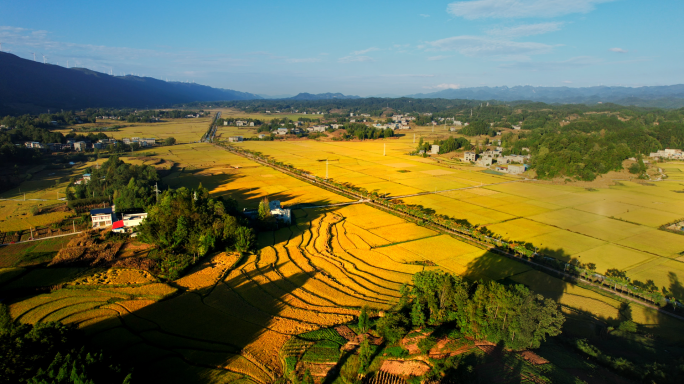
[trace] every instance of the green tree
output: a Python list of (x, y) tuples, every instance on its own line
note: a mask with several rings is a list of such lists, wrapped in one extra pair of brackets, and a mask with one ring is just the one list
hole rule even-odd
[(270, 204), (268, 198), (264, 197), (259, 204), (258, 211), (258, 216), (260, 220), (264, 221), (271, 217)]
[(370, 324), (369, 317), (367, 311), (367, 306), (364, 305), (361, 310), (358, 319), (358, 323), (359, 329), (361, 333), (365, 333), (369, 330), (370, 326)]
[(359, 350), (359, 368), (358, 372), (362, 374), (366, 372), (370, 364), (372, 355), (372, 350), (369, 342), (366, 336), (363, 336), (363, 339), (360, 345)]
[(175, 144), (176, 143), (176, 139), (173, 137), (168, 137), (164, 139), (164, 145), (166, 146), (170, 146)]

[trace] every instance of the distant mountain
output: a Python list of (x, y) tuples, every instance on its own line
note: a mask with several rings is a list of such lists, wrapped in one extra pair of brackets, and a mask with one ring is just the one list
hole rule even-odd
[(261, 97), (264, 99), (287, 99), (293, 97), (293, 95), (291, 94), (273, 95), (269, 95), (259, 94), (257, 95)]
[(358, 96), (344, 95), (340, 93), (327, 93), (315, 94), (305, 93), (301, 93), (293, 97), (287, 98), (287, 100), (319, 100), (342, 99), (362, 99)]
[(639, 87), (635, 88), (627, 87), (616, 87), (602, 86), (578, 88), (562, 87), (535, 87), (531, 86), (499, 87), (480, 87), (456, 89), (450, 89), (432, 93), (410, 95), (406, 97), (419, 98), (433, 98), (456, 99), (514, 101), (519, 100), (528, 100), (537, 102), (556, 103), (575, 103), (594, 104), (600, 102), (611, 102), (626, 105), (655, 104), (651, 101), (659, 100), (658, 105), (674, 100), (673, 105), (680, 105), (682, 100), (676, 101), (676, 99), (684, 99), (684, 85), (680, 85)]
[(80, 109), (92, 107), (158, 107), (195, 101), (246, 100), (262, 98), (254, 94), (210, 87), (192, 83), (168, 82), (148, 77), (126, 76), (114, 76), (81, 68), (65, 68), (57, 65), (45, 64), (24, 59), (8, 53), (0, 52), (0, 115), (11, 113), (45, 112), (49, 109)]

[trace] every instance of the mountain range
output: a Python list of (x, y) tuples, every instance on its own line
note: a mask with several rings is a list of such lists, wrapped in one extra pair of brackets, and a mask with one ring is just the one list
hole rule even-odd
[(161, 107), (195, 101), (213, 101), (262, 99), (254, 94), (225, 89), (220, 89), (192, 83), (169, 82), (148, 77), (129, 76), (114, 76), (82, 68), (65, 68), (57, 65), (45, 64), (24, 59), (10, 53), (0, 52), (0, 115), (23, 113), (40, 113), (60, 109), (77, 110), (75, 109), (106, 107), (118, 108), (129, 107)]
[(453, 89), (449, 89), (427, 94), (417, 94), (406, 96), (412, 98), (433, 98), (456, 99), (487, 100), (514, 101), (525, 100), (549, 103), (570, 103), (593, 104), (601, 102), (610, 102), (623, 105), (654, 106), (658, 105), (671, 108), (684, 106), (684, 84), (667, 86), (623, 87), (600, 86), (579, 88), (561, 87), (544, 87), (522, 86), (509, 87), (505, 86), (497, 87), (480, 87)]

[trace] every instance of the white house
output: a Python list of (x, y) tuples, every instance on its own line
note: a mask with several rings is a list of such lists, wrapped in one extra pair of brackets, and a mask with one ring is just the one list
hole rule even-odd
[(269, 202), (269, 207), (271, 215), (277, 220), (282, 221), (288, 224), (292, 223), (291, 222), (291, 209), (285, 209), (281, 207), (280, 201), (277, 200)]
[(242, 142), (244, 140), (242, 136), (232, 136), (228, 138), (229, 143), (230, 142)]
[(464, 161), (467, 162), (475, 162), (477, 157), (476, 153), (474, 152), (469, 152), (469, 151), (464, 153)]
[(101, 228), (111, 226), (116, 220), (115, 211), (115, 207), (113, 206), (108, 208), (94, 209), (90, 211), (91, 216), (92, 228)]
[(276, 130), (276, 134), (279, 135), (286, 135), (288, 132), (287, 128), (279, 128)]
[(440, 146), (438, 145), (432, 145), (431, 148), (431, 154), (439, 154), (439, 152)]

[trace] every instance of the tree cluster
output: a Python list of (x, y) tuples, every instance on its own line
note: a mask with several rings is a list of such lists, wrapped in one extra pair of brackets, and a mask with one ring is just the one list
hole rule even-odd
[(112, 156), (98, 168), (88, 168), (85, 172), (91, 174), (90, 182), (75, 185), (72, 191), (67, 191), (67, 200), (74, 200), (90, 198), (108, 198), (121, 210), (137, 208), (143, 208), (155, 202), (154, 185), (159, 179), (154, 167), (147, 165), (136, 165), (125, 163), (116, 156)]
[(155, 244), (160, 251), (160, 267), (163, 273), (170, 277), (174, 278), (193, 261), (211, 251), (223, 247), (227, 250), (245, 252), (253, 248), (255, 240), (254, 231), (237, 215), (237, 204), (233, 199), (210, 198), (208, 190), (200, 185), (198, 189), (194, 190), (183, 187), (176, 190), (164, 191), (160, 196), (158, 204), (148, 207), (148, 216), (138, 228), (139, 238), (146, 243)]
[(90, 351), (83, 346), (85, 341), (82, 334), (77, 330), (58, 323), (14, 324), (10, 318), (8, 309), (4, 304), (0, 304), (0, 372), (0, 382), (5, 383), (58, 384), (130, 383), (131, 377), (120, 365), (102, 352)]
[(486, 283), (469, 284), (456, 275), (432, 271), (425, 271), (414, 275), (412, 288), (402, 288), (402, 303), (410, 309), (410, 320), (414, 328), (447, 324), (453, 324), (463, 334), (479, 340), (485, 339), (491, 342), (501, 344), (506, 348), (514, 350), (537, 348), (546, 337), (560, 335), (564, 317), (557, 302), (534, 293), (522, 285), (506, 286), (494, 282)]

